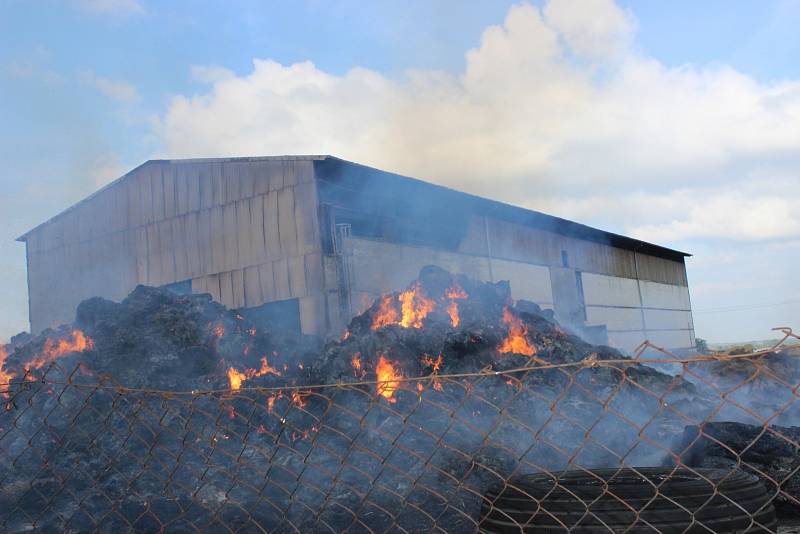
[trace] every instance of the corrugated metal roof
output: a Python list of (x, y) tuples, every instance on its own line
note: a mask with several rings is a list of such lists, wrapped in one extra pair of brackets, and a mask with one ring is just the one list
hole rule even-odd
[[(473, 212), (529, 226), (548, 230), (556, 233), (589, 241), (608, 244), (617, 247), (675, 260), (679, 260), (691, 254), (600, 229), (541, 212), (466, 193), (447, 187), (377, 169), (331, 156), (325, 159), (347, 168), (339, 172), (328, 173), (328, 178), (335, 182), (349, 182), (348, 186), (354, 190), (361, 188), (365, 180), (370, 180), (370, 174), (378, 172), (382, 175), (381, 186), (385, 186), (388, 191), (392, 190), (386, 180), (408, 185), (408, 190), (397, 194), (397, 199), (405, 199), (413, 197), (413, 189), (418, 188), (437, 192), (442, 197), (459, 200), (462, 204), (470, 206)], [(327, 179), (318, 175), (317, 180)]]
[(473, 195), (418, 179), (384, 171), (328, 155), (286, 155), (276, 156), (174, 159), (149, 160), (118, 179), (17, 238), (18, 241), (25, 241), (28, 235), (70, 211), (106, 189), (122, 181), (129, 175), (147, 165), (157, 163), (209, 163), (277, 160), (311, 160), (318, 161), (327, 160), (356, 171), (355, 185), (361, 180), (369, 179), (369, 174), (380, 173), (383, 177), (402, 182), (413, 188), (421, 188), (465, 202), (478, 212), (531, 226), (548, 229), (557, 233), (590, 241), (607, 243), (613, 246), (673, 259), (684, 258), (690, 254), (607, 231), (537, 211)]
[(22, 242), (26, 241), (28, 235), (67, 213), (109, 188), (124, 180), (127, 176), (148, 165), (156, 163), (204, 163), (227, 162), (257, 161), (274, 160), (322, 160), (331, 157), (327, 155), (283, 155), (281, 156), (263, 156), (241, 157), (201, 158), (171, 159), (159, 159), (149, 160), (136, 167), (121, 177), (107, 184), (90, 195), (80, 200), (66, 209), (21, 235), (16, 240)]

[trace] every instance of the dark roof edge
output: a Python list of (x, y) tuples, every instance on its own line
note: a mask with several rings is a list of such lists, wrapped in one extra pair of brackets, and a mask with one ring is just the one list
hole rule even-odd
[(684, 258), (693, 256), (688, 253), (593, 227), (580, 223), (545, 213), (464, 192), (445, 186), (375, 168), (355, 162), (348, 161), (334, 156), (330, 156), (325, 159), (336, 160), (345, 164), (379, 171), (392, 176), (466, 197), (484, 209), (484, 213), (490, 213), (495, 210), (501, 210), (514, 215), (515, 222), (535, 227), (546, 227), (555, 233), (589, 241), (610, 244), (617, 247), (652, 255), (680, 261)]
[(313, 161), (322, 160), (330, 158), (337, 159), (329, 155), (320, 154), (318, 155), (290, 155), (268, 156), (236, 156), (232, 157), (204, 158), (164, 159), (158, 159), (150, 160), (147, 162), (168, 163), (172, 164), (183, 163), (204, 163), (227, 162), (269, 161), (271, 160), (292, 161)]

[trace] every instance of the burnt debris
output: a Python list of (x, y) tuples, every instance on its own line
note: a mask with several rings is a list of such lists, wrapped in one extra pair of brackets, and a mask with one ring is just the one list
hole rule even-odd
[(212, 301), (208, 295), (177, 295), (162, 289), (139, 287), (119, 304), (95, 297), (81, 304), (74, 323), (9, 345), (1, 371), (11, 379), (0, 416), (0, 524), (5, 531), (113, 529), (195, 531), (222, 529), (293, 531), (388, 530), (426, 531), (438, 527), (451, 532), (475, 531), (486, 489), (515, 475), (583, 467), (659, 466), (680, 454), (686, 421), (704, 422), (724, 400), (709, 384), (712, 374), (668, 374), (629, 359), (611, 347), (593, 346), (559, 326), (550, 312), (528, 302), (512, 302), (508, 283), (483, 283), (428, 266), (404, 291), (384, 295), (351, 322), (339, 340), (324, 341), (251, 320)]
[(800, 427), (759, 426), (733, 422), (709, 422), (700, 427), (696, 426), (687, 427), (682, 437), (682, 444), (686, 451), (683, 458), (685, 465), (698, 468), (743, 469), (758, 477), (767, 489), (768, 493), (774, 496), (774, 503), (779, 516), (795, 518), (800, 518), (800, 452), (797, 447), (800, 442)]

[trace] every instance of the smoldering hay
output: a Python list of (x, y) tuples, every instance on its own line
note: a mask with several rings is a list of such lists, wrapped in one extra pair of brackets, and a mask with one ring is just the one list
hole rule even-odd
[[(404, 291), (384, 295), (351, 322), (339, 340), (326, 341), (279, 329), (212, 302), (208, 295), (176, 295), (162, 289), (138, 287), (119, 304), (95, 297), (80, 304), (74, 324), (33, 337), (22, 337), (6, 348), (1, 372), (11, 377), (0, 422), (0, 524), (4, 530), (155, 530), (328, 531), (402, 528), (416, 532), (438, 527), (454, 532), (475, 530), (483, 492), (488, 485), (517, 473), (585, 467), (661, 465), (675, 460), (686, 425), (712, 415), (722, 400), (707, 384), (634, 363), (612, 348), (589, 345), (557, 324), (551, 313), (527, 301), (512, 302), (508, 283), (483, 283), (428, 266)], [(793, 412), (787, 411), (772, 422), (792, 425)], [(767, 410), (772, 392), (759, 399), (760, 410)]]

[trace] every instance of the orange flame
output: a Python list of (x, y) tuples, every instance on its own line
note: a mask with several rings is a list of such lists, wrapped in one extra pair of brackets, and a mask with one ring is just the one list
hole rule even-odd
[(270, 366), (266, 356), (261, 358), (261, 365), (260, 369), (246, 369), (243, 373), (233, 367), (230, 367), (227, 372), (230, 389), (235, 390), (239, 390), (243, 381), (262, 376), (270, 373), (281, 377), (281, 372), (274, 367)]
[(282, 392), (278, 390), (278, 393), (269, 397), (267, 400), (267, 404), (268, 412), (269, 414), (273, 414), (274, 406), (276, 400), (282, 398)]
[(456, 282), (445, 293), (445, 297), (450, 300), (447, 311), (451, 319), (451, 323), (454, 328), (459, 326), (460, 320), (457, 300), (469, 298), (467, 294)]
[[(391, 294), (381, 296), (377, 310), (373, 316), (371, 328), (375, 330), (388, 325), (398, 324), (405, 328), (422, 328), (424, 319), (437, 308), (437, 302), (425, 294), (421, 283), (418, 279), (410, 289), (400, 293), (397, 297)], [(447, 304), (447, 312), (450, 317), (451, 323), (455, 328), (460, 324), (460, 320), (457, 300), (466, 299), (469, 295), (455, 282), (445, 293), (444, 298), (450, 300)], [(349, 331), (345, 331), (342, 340), (349, 338)], [(444, 301), (439, 303), (444, 305)]]
[(46, 340), (42, 355), (47, 359), (51, 360), (70, 353), (79, 352), (90, 350), (94, 347), (93, 341), (80, 330), (73, 330), (70, 335), (70, 339), (61, 339), (56, 342), (51, 339)]
[(445, 294), (446, 298), (453, 300), (458, 299), (467, 299), (468, 295), (464, 289), (458, 284), (454, 283), (451, 287), (447, 289)]
[(296, 405), (299, 408), (304, 408), (307, 403), (304, 399), (304, 395), (301, 394), (299, 390), (293, 390), (291, 395), (291, 399), (292, 403)]
[(225, 328), (223, 323), (220, 322), (215, 325), (213, 329), (212, 334), (214, 338), (219, 339), (224, 336), (225, 332)]
[(371, 329), (376, 330), (386, 325), (397, 324), (400, 322), (400, 316), (394, 302), (394, 297), (392, 294), (382, 295), (380, 302), (379, 307), (373, 318)]
[(315, 424), (308, 430), (301, 431), (297, 430), (292, 430), (292, 441), (296, 441), (300, 439), (308, 439), (312, 433), (316, 433), (320, 431), (318, 425)]
[(419, 280), (417, 280), (412, 289), (405, 291), (398, 296), (401, 303), (402, 317), (400, 324), (404, 327), (422, 328), (425, 317), (434, 310), (436, 303), (424, 294)]
[(227, 372), (230, 389), (234, 390), (238, 390), (241, 388), (241, 384), (247, 379), (247, 374), (243, 373), (232, 367), (230, 367)]
[(458, 303), (455, 301), (451, 301), (448, 306), (448, 314), (451, 320), (451, 323), (454, 328), (459, 326), (460, 320), (458, 309)]
[(440, 354), (435, 361), (429, 355), (424, 355), (421, 360), (422, 364), (427, 367), (433, 367), (433, 371), (436, 372), (439, 370), (443, 360), (443, 356)]
[(345, 341), (350, 337), (350, 333), (348, 328), (345, 328), (344, 332), (340, 339), (340, 341)]
[(389, 403), (395, 403), (396, 399), (393, 396), (395, 391), (399, 389), (400, 385), (400, 381), (403, 377), (401, 373), (395, 369), (396, 362), (391, 361), (381, 354), (376, 367), (376, 375), (378, 382), (376, 387), (377, 393), (385, 398)]
[(442, 391), (442, 386), (440, 381), (438, 377), (438, 372), (440, 368), (443, 361), (443, 356), (440, 354), (435, 361), (430, 356), (426, 355), (422, 356), (421, 363), (426, 367), (433, 367), (431, 375), (433, 384), (433, 388), (437, 391)]
[(509, 308), (505, 307), (503, 313), (503, 322), (509, 327), (509, 331), (498, 351), (502, 353), (512, 353), (532, 356), (536, 354), (536, 348), (527, 340), (528, 331), (527, 327), (518, 317), (514, 316)]
[(34, 359), (25, 366), (26, 370), (41, 368), (47, 363), (52, 361), (60, 357), (77, 352), (82, 352), (93, 349), (94, 345), (93, 341), (80, 330), (73, 330), (70, 334), (69, 339), (63, 339), (56, 341), (52, 339), (47, 339), (41, 353)]
[(15, 378), (15, 374), (9, 371), (4, 370), (5, 361), (8, 355), (7, 349), (4, 345), (0, 344), (0, 390), (2, 390), (2, 396), (6, 398), (10, 397), (9, 390), (11, 381)]
[(355, 352), (351, 359), (351, 363), (354, 372), (354, 376), (359, 377), (363, 377), (365, 373), (361, 360), (361, 352)]
[(253, 377), (263, 376), (269, 373), (273, 374), (276, 376), (281, 376), (281, 372), (275, 368), (270, 366), (266, 356), (261, 358), (261, 368), (257, 372), (253, 374)]

